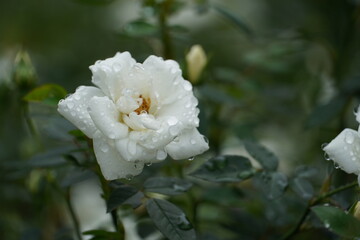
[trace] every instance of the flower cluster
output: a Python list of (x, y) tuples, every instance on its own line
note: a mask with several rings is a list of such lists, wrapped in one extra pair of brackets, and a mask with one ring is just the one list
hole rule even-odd
[(89, 68), (93, 72), (92, 82), (98, 87), (86, 86), (80, 86), (75, 93), (60, 101), (58, 107), (59, 112), (93, 140), (95, 155), (105, 178), (111, 180), (140, 174), (144, 165), (165, 160), (169, 154), (173, 159), (186, 159), (202, 153), (208, 149), (208, 143), (198, 131), (199, 121), (198, 115), (200, 110), (197, 108), (198, 100), (194, 97), (191, 83), (183, 79), (179, 65), (174, 60), (164, 60), (160, 57), (150, 56), (141, 64), (136, 62), (128, 52), (118, 53), (112, 58), (97, 62)]
[[(322, 149), (326, 152), (327, 160), (332, 160), (344, 171), (350, 174), (354, 174), (358, 175), (359, 186), (360, 184), (360, 135), (359, 130), (357, 131), (350, 129), (346, 128), (328, 144)], [(360, 124), (360, 107), (359, 105), (358, 110), (355, 114), (356, 115), (356, 119)]]

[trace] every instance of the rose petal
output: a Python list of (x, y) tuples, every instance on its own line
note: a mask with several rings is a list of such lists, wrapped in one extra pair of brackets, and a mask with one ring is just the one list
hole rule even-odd
[(141, 162), (146, 163), (151, 162), (155, 162), (156, 150), (152, 150), (146, 149), (142, 146), (141, 146), (137, 143), (136, 139), (127, 138), (116, 141), (116, 146), (117, 150), (124, 160), (132, 162)]
[(81, 86), (77, 88), (75, 93), (69, 96), (65, 99), (60, 101), (58, 105), (58, 112), (71, 122), (90, 138), (92, 138), (96, 130), (97, 130), (87, 110), (89, 103), (90, 99), (96, 96), (104, 96), (103, 92), (99, 89), (94, 87)]
[(129, 72), (132, 67), (136, 62), (132, 57), (129, 52), (125, 52), (121, 53), (117, 53), (114, 57), (106, 59), (102, 61), (98, 61), (93, 65), (89, 67), (93, 74), (92, 82), (97, 86), (102, 89), (102, 90), (106, 95), (111, 97), (115, 102), (121, 94), (121, 92), (124, 88), (122, 83), (129, 77)]
[(128, 127), (125, 125), (119, 122), (119, 114), (120, 114), (112, 100), (105, 96), (106, 97), (94, 97), (90, 100), (89, 105), (89, 113), (94, 123), (99, 130), (107, 137), (111, 139), (120, 139), (126, 137), (128, 134)]
[(342, 168), (345, 172), (359, 174), (360, 172), (360, 137), (358, 132), (354, 130), (350, 129), (345, 129), (323, 149), (332, 160)]
[(181, 135), (172, 142), (168, 144), (165, 148), (165, 149), (172, 158), (176, 160), (189, 158), (202, 153), (209, 149), (208, 143), (204, 139), (203, 135), (200, 134), (196, 128), (192, 128), (194, 129), (187, 130), (181, 133)]
[(118, 153), (116, 149), (112, 144), (107, 142), (105, 138), (102, 134), (97, 134), (93, 141), (94, 149), (96, 157), (101, 169), (102, 173), (107, 180), (112, 180), (120, 178), (125, 178), (137, 175), (141, 173), (144, 166), (144, 163), (136, 163), (123, 160)]

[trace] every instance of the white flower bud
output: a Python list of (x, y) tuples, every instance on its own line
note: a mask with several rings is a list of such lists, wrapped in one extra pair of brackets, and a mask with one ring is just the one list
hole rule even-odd
[(186, 56), (187, 69), (188, 73), (188, 77), (191, 82), (194, 83), (198, 82), (199, 79), (207, 63), (207, 57), (201, 45), (196, 45), (192, 46), (189, 52)]

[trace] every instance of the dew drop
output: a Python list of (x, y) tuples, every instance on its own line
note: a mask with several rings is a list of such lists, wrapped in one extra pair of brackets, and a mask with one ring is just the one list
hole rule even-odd
[(180, 130), (179, 127), (175, 126), (173, 126), (169, 128), (169, 131), (170, 135), (174, 136), (178, 135)]
[(321, 145), (321, 149), (324, 150), (324, 149), (328, 144), (329, 143), (324, 143)]
[(73, 111), (72, 110), (71, 114), (74, 118), (76, 115), (77, 114)]
[(105, 153), (109, 151), (109, 147), (106, 143), (103, 143), (102, 145), (101, 143), (100, 150)]
[(193, 161), (195, 157), (193, 156), (188, 158), (189, 161)]
[(152, 164), (151, 162), (147, 163), (146, 162), (146, 166), (150, 167)]
[(327, 222), (324, 223), (325, 228), (330, 228), (330, 224)]
[(158, 150), (156, 155), (156, 159), (159, 160), (163, 160), (167, 157), (167, 153), (166, 152), (162, 150)]
[(191, 139), (190, 142), (192, 145), (196, 144), (196, 141), (193, 139)]
[(115, 134), (114, 133), (110, 133), (109, 136), (110, 139), (115, 139)]
[(67, 107), (70, 109), (72, 109), (74, 107), (74, 103), (72, 101), (68, 101), (67, 103)]
[(204, 141), (208, 144), (209, 144), (209, 139), (205, 136), (203, 136)]
[(178, 123), (178, 119), (175, 117), (171, 116), (167, 121), (169, 125), (169, 126), (173, 126), (177, 124)]
[(353, 134), (349, 132), (347, 132), (345, 136), (345, 142), (349, 144), (352, 144), (353, 143), (355, 138)]
[(186, 80), (183, 84), (184, 89), (187, 91), (191, 91), (192, 89), (192, 85), (187, 81)]
[(131, 181), (132, 180), (134, 176), (130, 174), (127, 174), (126, 177), (127, 180)]
[(75, 100), (80, 100), (80, 96), (77, 94), (75, 94), (74, 97)]
[(335, 169), (339, 169), (341, 167), (336, 163), (334, 163), (334, 167)]
[(330, 156), (325, 152), (324, 155), (325, 160), (327, 160), (327, 161), (331, 160)]

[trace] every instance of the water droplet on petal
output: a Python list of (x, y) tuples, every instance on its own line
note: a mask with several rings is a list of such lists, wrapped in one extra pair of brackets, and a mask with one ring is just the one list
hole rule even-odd
[(127, 180), (131, 181), (132, 180), (134, 176), (130, 174), (127, 174), (126, 177)]
[(67, 103), (67, 107), (70, 109), (72, 109), (74, 107), (74, 103), (72, 101), (68, 101)]
[(147, 165), (145, 166), (149, 166), (148, 167), (152, 165), (152, 163), (150, 162), (145, 164)]
[(331, 160), (330, 156), (325, 152), (324, 155), (325, 160), (327, 160), (327, 161)]
[(80, 100), (80, 96), (77, 94), (75, 94), (74, 97), (75, 100)]
[(334, 167), (335, 169), (339, 169), (341, 167), (336, 163), (334, 163)]
[(183, 86), (186, 91), (191, 91), (192, 90), (192, 86), (188, 81), (184, 81)]
[(321, 145), (321, 149), (324, 150), (324, 149), (328, 144), (329, 143), (324, 143)]
[(355, 138), (353, 134), (354, 133), (348, 132), (347, 132), (345, 136), (345, 142), (349, 144), (352, 144), (354, 142)]
[(191, 139), (190, 142), (192, 145), (196, 144), (196, 141), (193, 139)]
[(167, 153), (166, 152), (162, 150), (158, 150), (156, 155), (156, 159), (159, 160), (163, 160), (167, 157)]
[(177, 124), (178, 123), (178, 119), (175, 117), (171, 116), (167, 121), (169, 125), (169, 126), (173, 126)]
[(105, 153), (109, 151), (109, 147), (108, 144), (104, 143), (102, 145), (101, 143), (100, 150)]
[(193, 156), (188, 158), (189, 161), (193, 161), (195, 157)]

